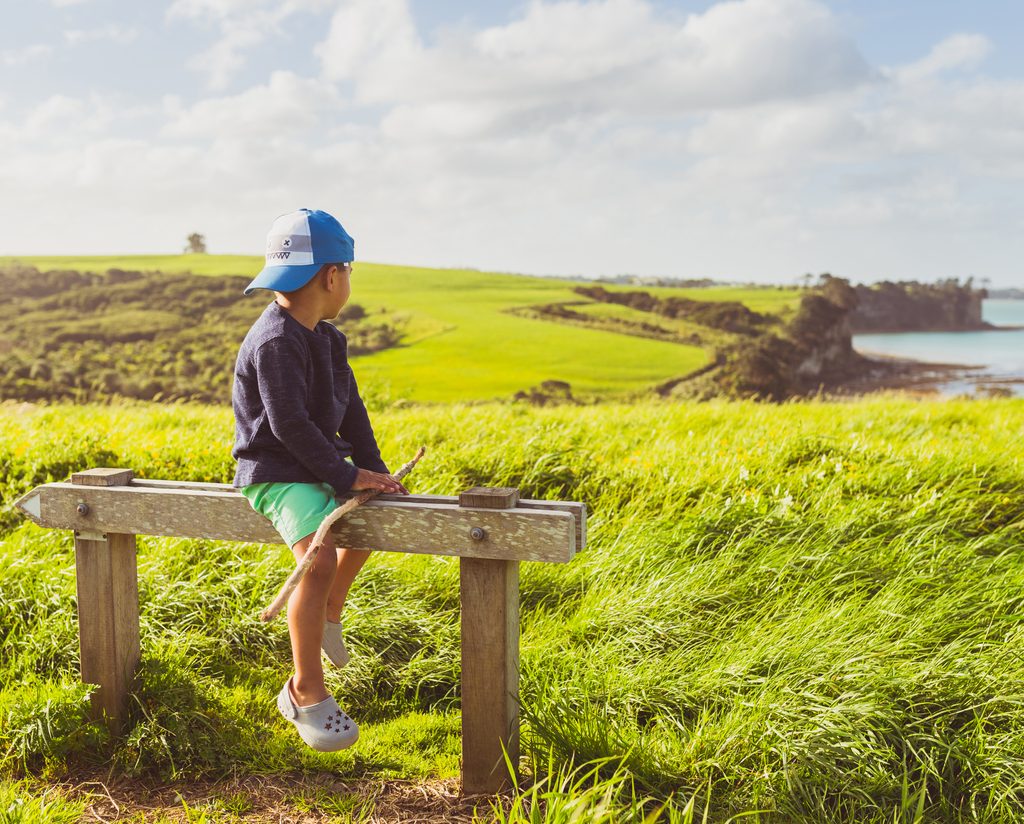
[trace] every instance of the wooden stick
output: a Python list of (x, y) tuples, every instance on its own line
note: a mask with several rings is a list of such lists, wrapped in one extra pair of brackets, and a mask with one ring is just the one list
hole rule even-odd
[[(301, 581), (314, 561), (332, 525), (341, 518), (362, 504), (378, 495), (380, 490), (372, 489), (361, 491), (336, 509), (323, 520), (303, 558), (286, 580), (272, 602), (260, 615), (261, 622), (269, 622), (281, 611), (291, 594)], [(401, 481), (415, 466), (425, 453), (425, 448), (421, 446), (412, 460), (403, 465), (393, 476), (397, 480)]]

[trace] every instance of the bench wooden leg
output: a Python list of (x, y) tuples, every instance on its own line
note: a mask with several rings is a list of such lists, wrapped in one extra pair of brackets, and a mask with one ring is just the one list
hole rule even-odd
[(139, 607), (136, 560), (136, 538), (134, 534), (99, 534), (75, 532), (75, 545), (82, 683), (99, 684), (99, 689), (92, 694), (92, 711), (95, 718), (106, 717), (113, 731), (118, 731), (126, 715), (128, 693), (139, 659)]
[(510, 785), (510, 779), (503, 752), (503, 746), (513, 766), (519, 763), (518, 687), (519, 683), (519, 562), (462, 557), (460, 562), (462, 690), (462, 778), (464, 794), (492, 793)]

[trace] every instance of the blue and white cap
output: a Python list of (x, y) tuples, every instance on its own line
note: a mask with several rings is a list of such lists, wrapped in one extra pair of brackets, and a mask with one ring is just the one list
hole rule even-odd
[(354, 241), (337, 220), (325, 211), (301, 209), (276, 218), (268, 234), (264, 268), (243, 291), (246, 296), (258, 288), (284, 292), (289, 292), (304, 286), (324, 264), (354, 261)]

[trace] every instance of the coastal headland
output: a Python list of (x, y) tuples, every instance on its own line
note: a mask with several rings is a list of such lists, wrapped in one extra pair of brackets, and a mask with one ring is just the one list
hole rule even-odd
[[(880, 388), (922, 388), (937, 374), (963, 368), (864, 356), (851, 345), (854, 333), (887, 331), (956, 331), (991, 328), (980, 316), (984, 290), (951, 280), (933, 284), (887, 282), (860, 287), (828, 274), (803, 287), (732, 286), (703, 281), (687, 287), (555, 279), (496, 273), (358, 264), (353, 302), (334, 321), (346, 334), (361, 377), (383, 403), (512, 400), (543, 404), (638, 398), (651, 394), (671, 398), (753, 398), (771, 401), (822, 394), (861, 394)], [(11, 400), (185, 400), (227, 403), (236, 344), (269, 298), (265, 293), (243, 298), (240, 292), (259, 259), (209, 255), (164, 257), (0, 260), (0, 282), (11, 303), (11, 323), (0, 334), (0, 398)]]

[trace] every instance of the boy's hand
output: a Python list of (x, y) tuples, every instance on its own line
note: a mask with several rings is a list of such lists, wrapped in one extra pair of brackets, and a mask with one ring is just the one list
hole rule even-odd
[(367, 470), (360, 468), (356, 479), (351, 488), (354, 491), (373, 489), (388, 493), (410, 494), (407, 489), (391, 475)]

